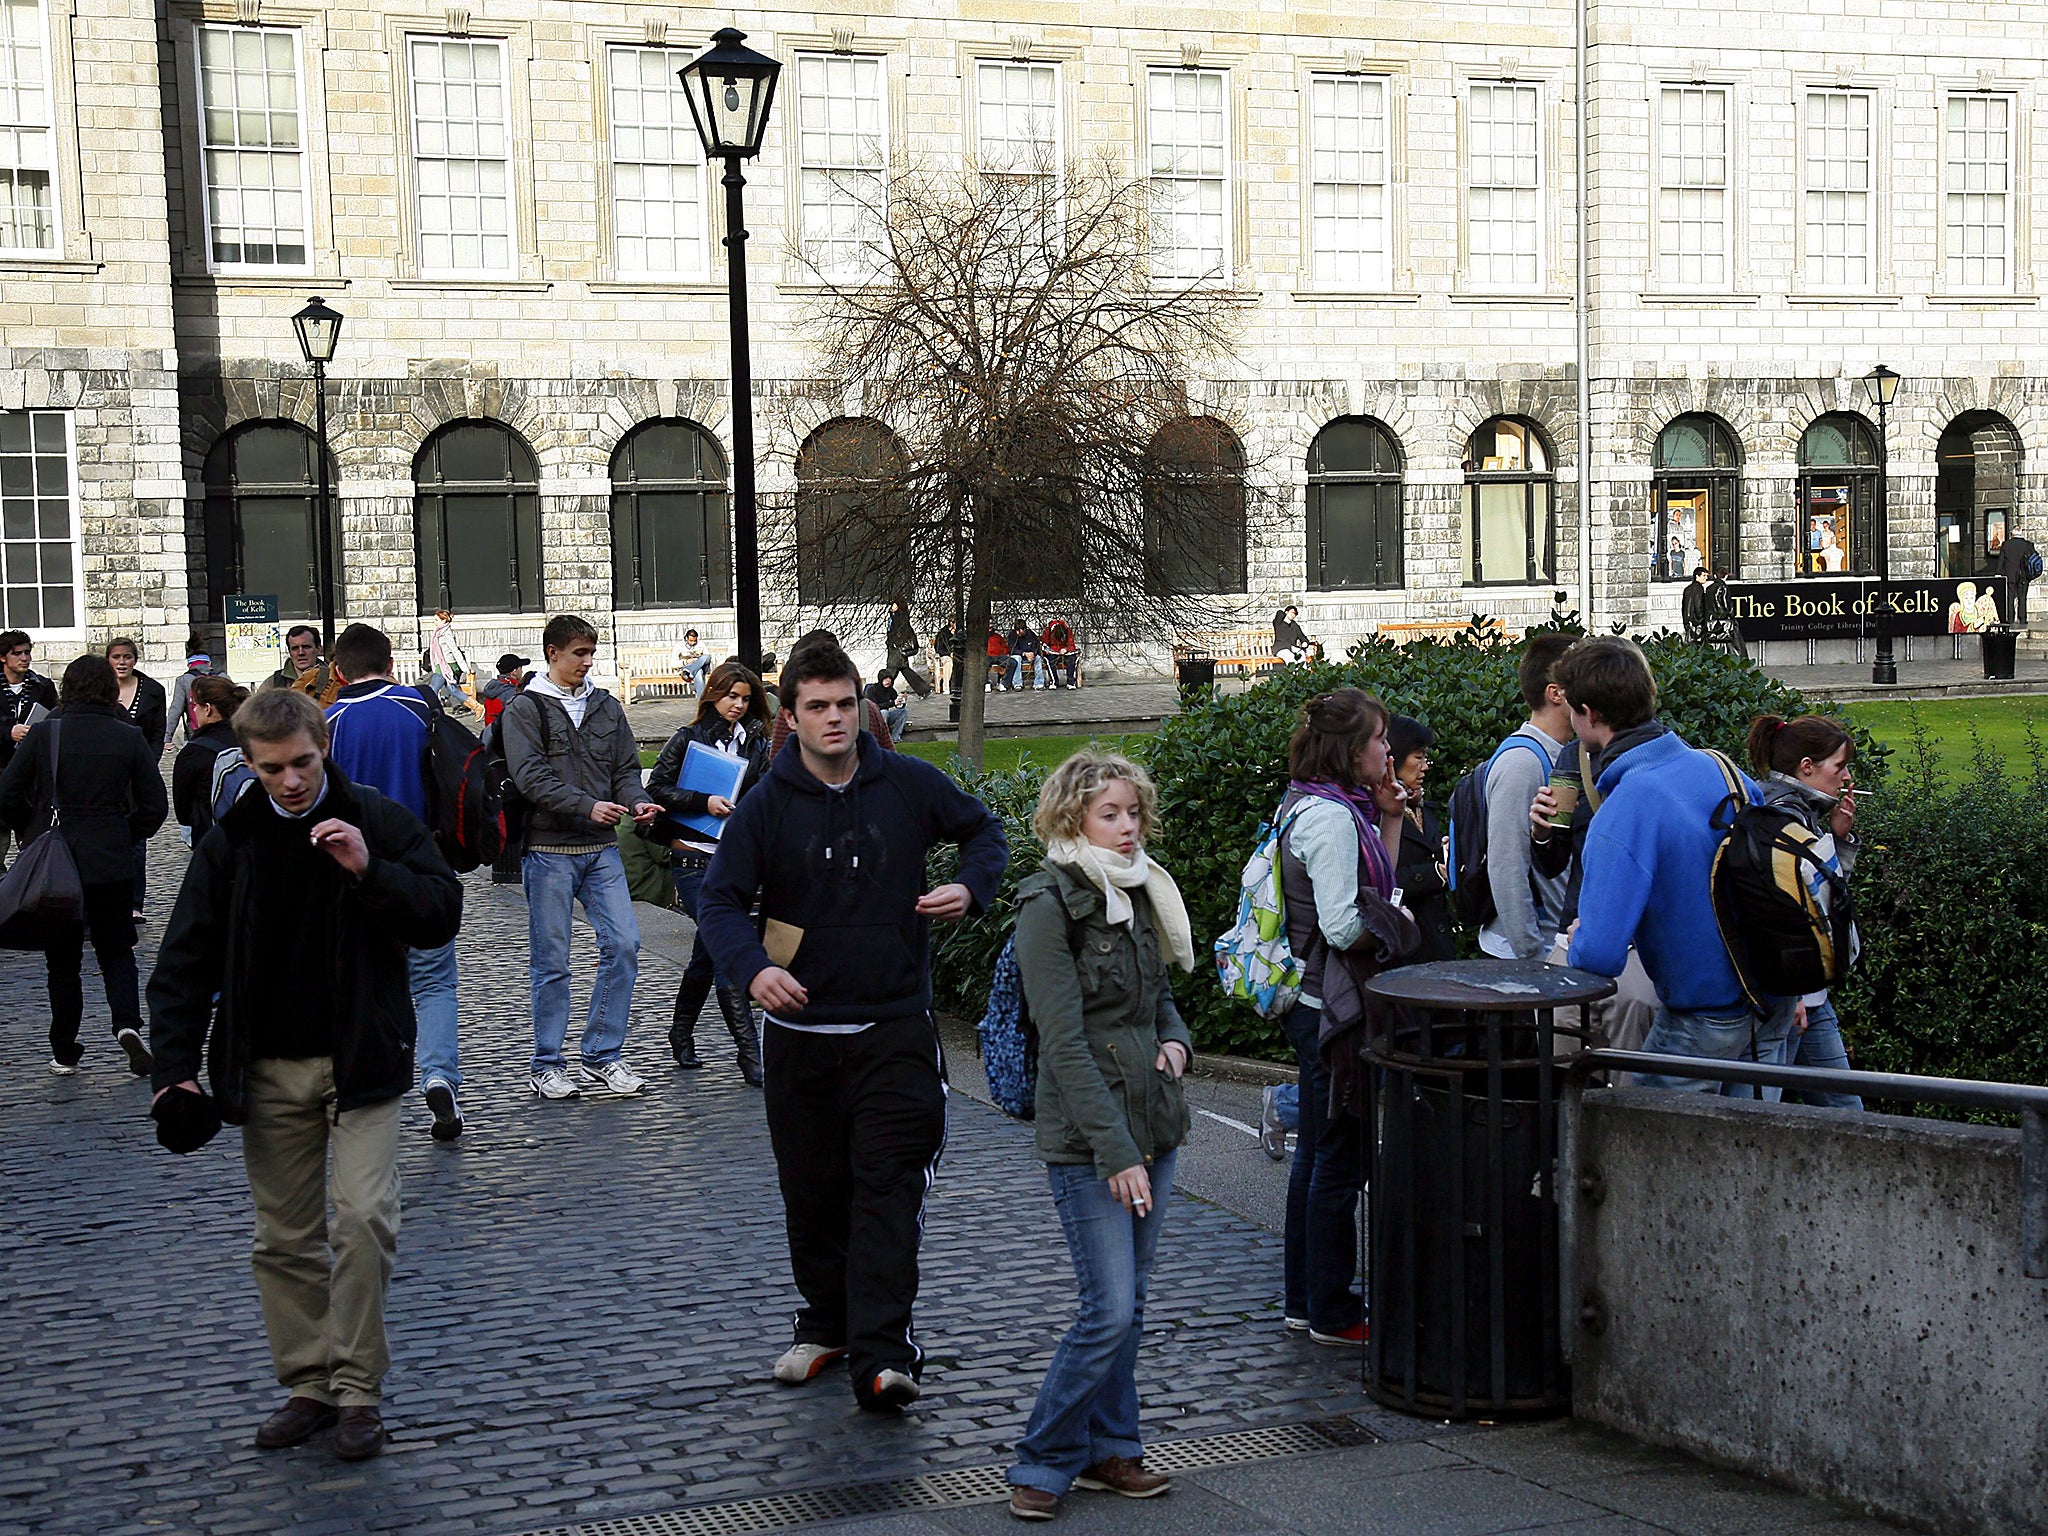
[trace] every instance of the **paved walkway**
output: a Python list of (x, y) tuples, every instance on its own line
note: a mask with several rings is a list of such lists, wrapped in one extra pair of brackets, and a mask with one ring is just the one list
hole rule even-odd
[[(39, 959), (0, 954), (0, 992), (14, 1000), (0, 1035), (0, 1523), (9, 1536), (371, 1532), (513, 1533), (587, 1526), (638, 1536), (742, 1527), (621, 1522), (709, 1504), (1002, 1465), (1072, 1305), (1066, 1252), (1024, 1129), (963, 1094), (953, 1097), (948, 1153), (930, 1203), (919, 1324), (930, 1358), (925, 1398), (898, 1421), (857, 1413), (842, 1379), (784, 1390), (767, 1379), (794, 1304), (759, 1096), (740, 1082), (715, 1031), (707, 1069), (684, 1075), (661, 1064), (680, 928), (652, 918), (629, 1058), (653, 1079), (644, 1099), (541, 1105), (527, 1095), (523, 898), (470, 877), (463, 982), (466, 1135), (450, 1147), (429, 1140), (425, 1109), (409, 1103), (402, 1155), (407, 1205), (392, 1296), (388, 1455), (354, 1467), (320, 1445), (260, 1454), (248, 1437), (277, 1402), (248, 1265), (250, 1207), (233, 1130), (188, 1159), (158, 1149), (146, 1120), (147, 1088), (118, 1067), (95, 983), (88, 981), (87, 1065), (77, 1078), (47, 1075)], [(1086, 1532), (1499, 1532), (1540, 1528), (1600, 1536), (1647, 1530), (1723, 1535), (1828, 1524), (1827, 1536), (1875, 1532), (1829, 1507), (1566, 1428), (1457, 1433), (1372, 1406), (1358, 1389), (1356, 1357), (1311, 1346), (1278, 1327), (1278, 1235), (1221, 1205), (1176, 1199), (1150, 1306), (1140, 1385), (1152, 1444), (1347, 1417), (1386, 1444), (1184, 1474), (1172, 1498), (1145, 1505), (1077, 1494), (1061, 1528)], [(1009, 1517), (986, 1504), (880, 1515), (858, 1526), (872, 1533), (997, 1530)], [(186, 856), (159, 837), (145, 965)], [(592, 966), (588, 930), (578, 930), (578, 974)]]

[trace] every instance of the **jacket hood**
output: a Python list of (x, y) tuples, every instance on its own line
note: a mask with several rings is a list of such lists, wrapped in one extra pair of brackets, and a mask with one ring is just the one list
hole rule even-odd
[[(802, 761), (801, 746), (793, 734), (784, 750), (777, 753), (772, 762), (770, 776), (788, 785), (791, 789), (819, 797), (835, 792), (815, 776)], [(871, 733), (861, 729), (857, 737), (858, 766), (850, 784), (872, 783), (883, 776), (882, 749)]]

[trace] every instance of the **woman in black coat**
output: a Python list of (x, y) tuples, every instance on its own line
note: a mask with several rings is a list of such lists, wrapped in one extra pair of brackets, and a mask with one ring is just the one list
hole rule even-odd
[(1443, 830), (1437, 814), (1425, 803), (1424, 791), (1434, 737), (1429, 727), (1413, 717), (1394, 715), (1388, 721), (1389, 760), (1404, 791), (1404, 813), (1396, 876), (1403, 904), (1414, 917), (1422, 933), (1422, 944), (1412, 963), (1455, 959), (1457, 951), (1448, 904)]
[(197, 727), (173, 762), (171, 789), (172, 816), (188, 832), (188, 844), (194, 844), (215, 823), (212, 811), (215, 771), (221, 752), (241, 749), (231, 722), (236, 711), (249, 696), (249, 690), (222, 676), (198, 677), (191, 686), (191, 708)]
[(84, 941), (89, 934), (105, 987), (114, 1033), (135, 1075), (148, 1076), (152, 1062), (144, 1039), (130, 902), (134, 849), (166, 819), (167, 799), (156, 756), (121, 708), (115, 671), (105, 657), (81, 656), (64, 673), (58, 713), (32, 730), (0, 776), (0, 815), (27, 843), (53, 824), (70, 849), (84, 889), (85, 923), (52, 940), (45, 950), (51, 1014), (51, 1072), (71, 1076), (83, 1054), (78, 1038), (83, 1014), (82, 966)]
[[(168, 735), (167, 695), (164, 686), (138, 669), (139, 649), (134, 639), (122, 635), (109, 642), (104, 653), (114, 671), (118, 687), (117, 704), (141, 732), (153, 755), (160, 757)], [(146, 892), (147, 843), (135, 845), (132, 917), (139, 922), (143, 917), (143, 903)]]

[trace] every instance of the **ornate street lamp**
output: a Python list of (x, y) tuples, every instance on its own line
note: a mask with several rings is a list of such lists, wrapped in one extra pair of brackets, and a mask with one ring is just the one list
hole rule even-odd
[(292, 318), (304, 359), (313, 367), (316, 393), (317, 484), (316, 583), (323, 635), (323, 655), (331, 661), (335, 632), (332, 512), (324, 377), (326, 365), (334, 358), (344, 317), (316, 296)]
[(743, 32), (729, 27), (715, 32), (710, 48), (678, 72), (707, 158), (725, 160), (724, 186), (726, 194), (729, 320), (732, 353), (734, 478), (735, 652), (748, 667), (759, 667), (761, 654), (758, 535), (746, 281), (742, 161), (760, 153), (781, 66), (778, 61), (745, 47)]
[(1888, 452), (1888, 409), (1895, 398), (1901, 376), (1880, 363), (1863, 380), (1867, 398), (1879, 410), (1879, 452), (1876, 520), (1879, 579), (1876, 608), (1877, 649), (1873, 669), (1873, 684), (1896, 685), (1897, 677), (1889, 613), (1890, 578), (1889, 563)]

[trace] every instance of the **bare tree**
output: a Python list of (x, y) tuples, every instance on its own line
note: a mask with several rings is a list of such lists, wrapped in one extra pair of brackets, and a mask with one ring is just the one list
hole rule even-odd
[(1103, 167), (1074, 166), (1030, 172), (899, 170), (860, 243), (865, 265), (858, 279), (825, 268), (816, 248), (797, 252), (822, 285), (804, 320), (820, 381), (830, 393), (860, 401), (867, 420), (812, 436), (797, 453), (796, 538), (763, 556), (806, 606), (842, 608), (907, 596), (922, 615), (946, 614), (966, 634), (959, 750), (981, 761), (987, 669), (981, 662), (994, 617), (1065, 618), (1092, 643), (1159, 637), (1234, 615), (1242, 602), (1255, 494), (1238, 425), (1190, 407), (1189, 381), (1231, 358), (1239, 304), (1215, 281), (1156, 280), (1147, 273), (1148, 189)]

